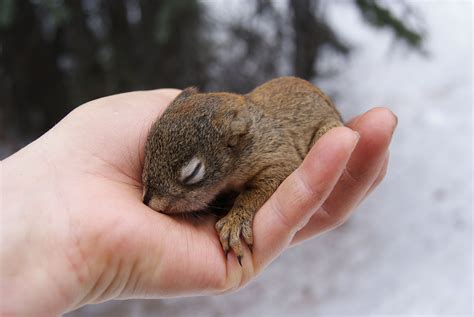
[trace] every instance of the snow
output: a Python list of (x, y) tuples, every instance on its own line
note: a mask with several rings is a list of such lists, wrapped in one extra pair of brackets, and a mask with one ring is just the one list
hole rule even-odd
[(427, 48), (431, 56), (427, 58), (393, 46), (391, 37), (384, 31), (374, 31), (362, 22), (356, 12), (344, 1), (330, 6), (329, 17), (333, 26), (357, 47), (345, 69), (335, 77), (316, 83), (326, 91), (338, 91), (337, 101), (346, 119), (376, 105), (387, 105), (399, 116), (399, 124), (391, 149), (390, 169), (384, 182), (344, 226), (285, 252), (255, 281), (239, 292), (223, 296), (154, 300), (116, 301), (85, 307), (66, 316), (280, 316), (353, 315), (455, 315), (472, 315), (473, 287), (472, 196), (472, 87), (472, 3), (467, 1), (424, 1), (413, 3), (425, 17), (428, 31)]

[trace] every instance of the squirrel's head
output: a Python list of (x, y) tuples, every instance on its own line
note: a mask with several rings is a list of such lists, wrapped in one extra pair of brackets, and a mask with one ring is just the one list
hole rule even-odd
[(206, 208), (208, 203), (222, 191), (235, 168), (235, 163), (246, 142), (248, 132), (251, 121), (245, 106), (245, 100), (243, 96), (225, 93), (198, 93), (197, 88), (187, 88), (178, 95), (151, 128), (145, 146), (145, 159), (142, 179), (144, 188), (143, 197), (144, 203), (158, 211), (166, 213), (176, 213), (200, 210)]

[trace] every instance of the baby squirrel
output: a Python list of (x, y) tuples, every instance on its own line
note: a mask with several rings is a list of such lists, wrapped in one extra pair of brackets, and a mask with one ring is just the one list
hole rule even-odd
[(245, 95), (222, 92), (214, 93), (200, 93), (193, 87), (183, 90), (172, 102), (162, 115), (152, 126), (145, 145), (145, 160), (142, 178), (144, 187), (143, 202), (154, 210), (168, 214), (190, 212), (205, 209), (218, 194), (231, 190), (239, 192), (231, 210), (215, 224), (225, 255), (230, 248), (234, 251), (240, 264), (243, 254), (241, 236), (251, 250), (253, 242), (252, 223), (255, 214), (283, 181), (288, 176), (298, 167), (315, 142), (331, 128), (343, 126), (341, 116), (329, 98), (311, 83), (295, 77), (282, 77), (267, 82)]

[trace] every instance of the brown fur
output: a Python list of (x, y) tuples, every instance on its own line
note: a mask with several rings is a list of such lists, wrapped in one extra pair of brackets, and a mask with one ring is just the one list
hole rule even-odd
[[(227, 93), (198, 93), (195, 88), (185, 89), (172, 103), (151, 128), (145, 148), (145, 163), (143, 173), (144, 195), (146, 203), (156, 210), (167, 213), (178, 213), (204, 209), (221, 191), (236, 190), (240, 192), (228, 214), (215, 224), (225, 253), (231, 248), (236, 254), (240, 262), (243, 253), (240, 237), (251, 247), (253, 242), (252, 225), (254, 214), (273, 193), (285, 178), (298, 167), (313, 144), (329, 129), (342, 125), (340, 114), (327, 96), (307, 81), (292, 77), (281, 77), (265, 83), (246, 95)], [(205, 167), (205, 175), (201, 181), (192, 185), (183, 185), (178, 181), (180, 170), (194, 157), (199, 158)]]

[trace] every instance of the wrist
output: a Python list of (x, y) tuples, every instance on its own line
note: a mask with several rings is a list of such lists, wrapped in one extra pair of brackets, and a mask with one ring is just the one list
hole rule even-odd
[(0, 299), (0, 315), (49, 315), (60, 314), (71, 302), (74, 297), (74, 281), (67, 272), (67, 252), (64, 252), (61, 230), (62, 223), (65, 219), (64, 215), (51, 214), (52, 206), (56, 202), (52, 196), (54, 192), (51, 171), (47, 169), (42, 159), (34, 154), (38, 145), (37, 141), (8, 158), (1, 163), (1, 187), (2, 203), (0, 241), (1, 274)]

